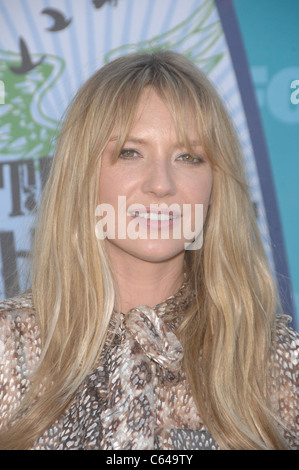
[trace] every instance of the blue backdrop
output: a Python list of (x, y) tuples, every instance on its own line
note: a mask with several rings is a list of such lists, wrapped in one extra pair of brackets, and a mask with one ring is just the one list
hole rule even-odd
[(299, 323), (299, 260), (298, 251), (299, 229), (298, 204), (299, 198), (299, 99), (298, 86), (291, 88), (292, 81), (299, 80), (299, 4), (298, 0), (232, 0), (234, 5), (244, 44), (265, 134), (278, 204), (293, 294), (297, 328)]

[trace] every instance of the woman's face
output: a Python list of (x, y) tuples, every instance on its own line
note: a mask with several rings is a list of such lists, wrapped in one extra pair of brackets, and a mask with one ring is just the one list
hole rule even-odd
[(101, 166), (100, 187), (100, 204), (97, 209), (97, 216), (103, 216), (97, 223), (96, 233), (99, 238), (104, 238), (98, 234), (104, 230), (109, 249), (119, 256), (131, 256), (148, 261), (157, 262), (171, 259), (193, 246), (189, 244), (201, 230), (206, 216), (212, 189), (212, 171), (199, 141), (195, 125), (191, 118), (188, 124), (188, 137), (193, 147), (193, 154), (189, 153), (182, 143), (178, 142), (175, 126), (171, 116), (166, 106), (153, 89), (146, 89), (141, 96), (133, 124), (123, 148), (116, 161), (112, 158), (118, 133), (116, 129), (103, 153)]

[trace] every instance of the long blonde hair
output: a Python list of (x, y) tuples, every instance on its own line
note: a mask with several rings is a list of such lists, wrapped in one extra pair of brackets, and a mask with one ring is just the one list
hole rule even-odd
[[(69, 403), (80, 385), (95, 366), (104, 344), (114, 301), (113, 275), (105, 251), (105, 245), (95, 237), (95, 211), (98, 201), (101, 156), (114, 128), (119, 129), (118, 149), (120, 149), (130, 128), (141, 92), (148, 86), (153, 87), (165, 101), (172, 113), (179, 133), (187, 140), (185, 113), (191, 109), (198, 126), (198, 132), (214, 173), (212, 201), (205, 225), (203, 249), (186, 252), (186, 262), (197, 301), (187, 313), (178, 333), (185, 350), (184, 366), (200, 413), (207, 427), (223, 449), (241, 449), (284, 448), (284, 442), (277, 430), (277, 424), (269, 406), (267, 377), (276, 309), (278, 301), (274, 283), (269, 272), (258, 232), (245, 178), (240, 150), (231, 124), (221, 101), (205, 76), (191, 63), (179, 54), (165, 51), (151, 54), (135, 54), (118, 58), (95, 73), (78, 92), (67, 115), (59, 140), (50, 175), (43, 196), (32, 261), (32, 291), (41, 338), (42, 350), (40, 363), (32, 380), (32, 385), (20, 407), (18, 422), (1, 435), (0, 448), (27, 449), (56, 420)], [(40, 393), (42, 383), (45, 391)]]

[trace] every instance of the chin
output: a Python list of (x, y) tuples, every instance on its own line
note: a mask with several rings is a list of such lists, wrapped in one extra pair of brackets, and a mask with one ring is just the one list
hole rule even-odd
[(185, 252), (184, 246), (184, 242), (181, 240), (139, 240), (131, 240), (128, 244), (128, 241), (122, 243), (120, 242), (118, 243), (114, 240), (108, 244), (113, 245), (118, 248), (118, 252), (121, 257), (121, 251), (123, 255), (127, 254), (137, 259), (142, 260), (149, 262), (161, 262), (173, 259), (174, 258)]

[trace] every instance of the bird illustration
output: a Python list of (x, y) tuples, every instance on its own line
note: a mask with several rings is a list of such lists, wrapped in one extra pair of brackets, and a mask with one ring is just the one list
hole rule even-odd
[(21, 65), (19, 66), (10, 66), (10, 69), (13, 73), (18, 74), (24, 74), (31, 71), (33, 69), (42, 63), (46, 56), (45, 55), (41, 57), (38, 61), (34, 63), (31, 58), (28, 48), (23, 38), (20, 38), (19, 42), (20, 46), (21, 58)]
[(49, 30), (47, 31), (55, 32), (60, 31), (64, 29), (69, 25), (72, 20), (71, 18), (67, 20), (66, 19), (63, 13), (62, 13), (58, 10), (50, 8), (46, 8), (41, 11), (42, 14), (46, 14), (52, 17), (54, 21), (54, 24), (50, 27), (45, 29)]
[(92, 2), (94, 5), (96, 9), (98, 9), (102, 7), (105, 3), (114, 4), (112, 5), (117, 6), (117, 0), (92, 0)]

